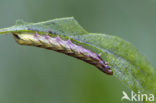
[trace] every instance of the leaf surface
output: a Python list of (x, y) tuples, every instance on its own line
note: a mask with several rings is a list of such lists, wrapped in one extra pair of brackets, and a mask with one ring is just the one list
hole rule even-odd
[(125, 85), (131, 89), (136, 92), (140, 91), (144, 93), (154, 93), (156, 96), (156, 69), (153, 67), (151, 65), (146, 59), (146, 58), (139, 53), (137, 49), (136, 49), (128, 42), (118, 37), (110, 35), (93, 33), (89, 33), (81, 27), (78, 23), (74, 18), (70, 17), (71, 18), (66, 18), (56, 19), (48, 21), (36, 23), (27, 23), (22, 21), (18, 21), (16, 25), (11, 27), (7, 28), (0, 29), (0, 34), (15, 33), (19, 34), (24, 33), (33, 33), (37, 32), (41, 35), (44, 35), (50, 31), (53, 31), (49, 34), (52, 36), (56, 36), (59, 35), (60, 37), (73, 39), (74, 43), (75, 43), (96, 52), (97, 53), (102, 53), (102, 58), (109, 63), (110, 66), (114, 73), (114, 76), (121, 80)]

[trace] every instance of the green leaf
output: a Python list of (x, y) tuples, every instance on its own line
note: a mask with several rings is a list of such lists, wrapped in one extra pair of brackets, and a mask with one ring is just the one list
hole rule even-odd
[(118, 37), (104, 34), (89, 33), (81, 27), (78, 23), (74, 18), (70, 17), (71, 18), (66, 18), (56, 19), (48, 21), (36, 23), (27, 23), (22, 21), (18, 21), (16, 25), (8, 28), (0, 29), (0, 34), (15, 33), (19, 34), (24, 33), (29, 33), (31, 34), (37, 32), (41, 35), (44, 34), (48, 33), (50, 29), (51, 30), (56, 33), (50, 34), (51, 36), (58, 35), (67, 38), (71, 38), (74, 42), (75, 43), (91, 50), (97, 53), (102, 53), (102, 58), (109, 63), (110, 66), (114, 73), (114, 76), (121, 80), (126, 86), (130, 88), (134, 91), (136, 92), (140, 91), (144, 93), (152, 93), (156, 95), (156, 68), (152, 67), (150, 63), (128, 42)]

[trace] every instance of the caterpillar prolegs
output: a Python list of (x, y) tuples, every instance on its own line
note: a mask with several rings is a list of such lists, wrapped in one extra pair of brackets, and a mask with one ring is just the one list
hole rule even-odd
[(97, 54), (81, 46), (75, 44), (70, 41), (72, 40), (68, 39), (67, 41), (63, 40), (58, 36), (53, 38), (54, 37), (49, 36), (48, 34), (46, 35), (41, 35), (36, 32), (35, 34), (19, 34), (13, 33), (14, 36), (16, 40), (16, 42), (22, 45), (30, 45), (44, 48), (52, 50), (63, 53), (67, 55), (72, 56), (79, 59), (91, 64), (95, 66), (100, 70), (105, 73), (111, 75), (113, 74), (113, 72), (108, 65), (108, 63), (103, 61), (99, 54)]

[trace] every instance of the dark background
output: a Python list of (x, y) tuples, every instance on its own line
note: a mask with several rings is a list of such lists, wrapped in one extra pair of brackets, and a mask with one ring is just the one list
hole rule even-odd
[[(101, 72), (94, 67), (88, 64), (74, 58), (56, 52), (34, 47), (23, 46), (17, 45), (15, 41), (11, 35), (0, 35), (0, 103), (121, 103), (122, 91), (130, 92), (130, 90), (115, 77), (106, 75)], [(57, 18), (74, 16), (78, 21), (88, 32), (97, 33), (104, 33), (118, 36), (132, 43), (147, 58), (152, 65), (156, 66), (155, 62), (156, 58), (156, 45), (156, 0), (0, 0), (0, 28), (7, 27), (14, 25), (17, 19), (22, 19), (29, 22), (37, 22), (49, 20)]]

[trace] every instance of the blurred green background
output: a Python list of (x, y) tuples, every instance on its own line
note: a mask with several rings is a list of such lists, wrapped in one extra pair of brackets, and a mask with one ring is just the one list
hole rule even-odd
[[(0, 103), (121, 103), (122, 91), (130, 92), (130, 90), (116, 78), (113, 76), (109, 76), (103, 73), (94, 67), (88, 64), (76, 59), (57, 52), (47, 50), (39, 48), (26, 46), (22, 46), (18, 45), (12, 37), (12, 35), (0, 35)], [(78, 21), (88, 32), (103, 33), (119, 36), (120, 37), (131, 42), (151, 63), (153, 65), (156, 67), (156, 54), (155, 56), (156, 50), (156, 0), (0, 0), (0, 28), (6, 27), (14, 25), (17, 19), (22, 19), (29, 22), (38, 22), (57, 18), (74, 16)]]

